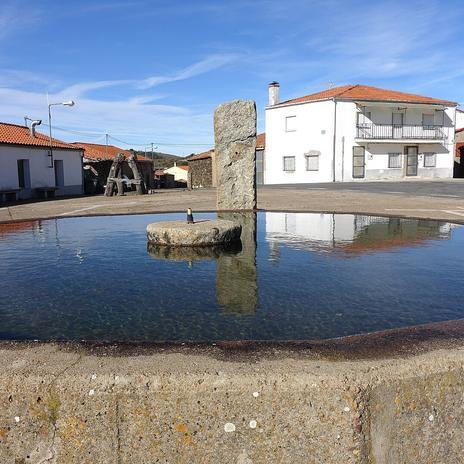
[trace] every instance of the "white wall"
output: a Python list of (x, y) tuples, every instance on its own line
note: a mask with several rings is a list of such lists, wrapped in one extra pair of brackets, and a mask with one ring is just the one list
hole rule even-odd
[(174, 175), (174, 178), (176, 181), (181, 180), (187, 181), (188, 177), (188, 170), (183, 169), (177, 166), (172, 167), (164, 170), (164, 172), (169, 174)]
[(456, 129), (459, 129), (464, 128), (464, 112), (462, 111), (456, 111)]
[[(268, 109), (265, 113), (266, 134), (265, 169), (264, 180), (265, 184), (328, 182), (332, 180), (333, 123), (334, 109), (334, 104), (330, 101), (325, 101)], [(319, 171), (306, 171), (305, 156), (310, 151), (320, 151)], [(295, 172), (287, 172), (283, 170), (283, 156), (295, 156)], [(286, 132), (285, 121), (287, 116), (296, 116), (295, 123), (295, 132)]]
[[(26, 191), (20, 192), (20, 198), (28, 198), (34, 195), (33, 189), (40, 187), (51, 187), (55, 186), (55, 173), (54, 169), (49, 167), (48, 149), (40, 147), (26, 147), (10, 145), (0, 145), (0, 190), (13, 189), (19, 189), (18, 168), (17, 161), (21, 159), (25, 159), (29, 160), (31, 187), (30, 191)], [(64, 180), (64, 187), (57, 191), (55, 195), (72, 194), (82, 194), (82, 151), (74, 150), (66, 150), (55, 148), (53, 151), (54, 160), (63, 160)]]
[[(421, 140), (394, 140), (390, 142), (361, 140), (356, 138), (357, 114), (360, 110), (354, 102), (341, 102), (325, 101), (270, 108), (266, 108), (266, 150), (264, 184), (307, 183), (316, 182), (381, 180), (405, 178), (405, 169), (396, 169), (388, 168), (388, 153), (401, 152), (404, 159), (405, 146), (418, 145), (419, 154), (426, 152), (437, 152), (437, 163), (435, 168), (423, 168), (423, 156), (419, 156), (418, 177), (426, 178), (435, 177), (445, 178), (453, 176), (454, 150), (453, 142), (454, 134), (455, 108), (446, 108), (445, 113), (445, 132), (447, 136), (445, 142), (437, 141), (425, 142)], [(436, 114), (434, 105), (409, 105), (406, 110), (398, 111), (398, 105), (380, 104), (376, 103), (366, 107), (365, 111), (371, 111), (371, 122), (379, 124), (392, 124), (392, 112), (403, 112), (403, 125), (422, 125), (422, 113)], [(366, 170), (364, 179), (352, 178), (353, 146), (364, 146), (366, 150)], [(306, 171), (304, 154), (314, 150), (320, 151), (319, 171)], [(283, 156), (295, 156), (296, 168), (294, 172), (284, 172), (283, 167)], [(286, 132), (285, 121), (287, 116), (296, 116), (294, 132)], [(334, 124), (336, 120), (335, 159), (333, 164)], [(442, 123), (436, 119), (435, 124)]]

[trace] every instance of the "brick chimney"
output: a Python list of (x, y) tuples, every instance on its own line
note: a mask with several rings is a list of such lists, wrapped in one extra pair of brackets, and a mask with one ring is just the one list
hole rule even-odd
[(274, 81), (269, 84), (268, 88), (269, 98), (268, 104), (269, 106), (273, 106), (279, 103), (279, 97), (280, 85), (278, 82)]

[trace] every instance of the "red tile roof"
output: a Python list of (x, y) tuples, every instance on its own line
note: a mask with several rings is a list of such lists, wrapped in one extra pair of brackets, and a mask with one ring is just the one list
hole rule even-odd
[(208, 150), (208, 151), (197, 154), (192, 155), (186, 159), (188, 160), (186, 161), (193, 161), (202, 159), (206, 159), (211, 158), (213, 153), (214, 153), (214, 149), (213, 149)]
[(456, 102), (444, 100), (391, 90), (388, 90), (370, 86), (362, 85), (346, 85), (329, 89), (319, 92), (301, 97), (281, 102), (275, 106), (291, 104), (325, 100), (334, 98), (338, 100), (357, 101), (374, 101), (406, 103), (438, 104), (448, 106), (457, 106)]
[(187, 165), (179, 165), (181, 166), (176, 166), (179, 168), (187, 171), (189, 170), (189, 166)]
[[(113, 160), (117, 154), (121, 153), (127, 158), (131, 155), (131, 151), (120, 148), (112, 145), (98, 144), (79, 142), (74, 142), (73, 145), (82, 148), (84, 151), (84, 157), (91, 160), (95, 161), (108, 160)], [(150, 159), (143, 156), (138, 155), (137, 158), (140, 161), (151, 161)]]
[[(0, 122), (0, 144), (5, 144), (20, 145), (36, 147), (43, 147), (48, 148), (50, 145), (50, 140), (48, 136), (36, 131), (35, 137), (31, 136), (30, 131), (28, 127), (14, 124)], [(52, 146), (55, 148), (60, 148), (76, 150), (81, 149), (72, 144), (66, 143), (60, 140), (52, 138)]]
[(264, 149), (265, 147), (265, 133), (260, 133), (262, 134), (258, 134), (256, 138), (256, 149)]

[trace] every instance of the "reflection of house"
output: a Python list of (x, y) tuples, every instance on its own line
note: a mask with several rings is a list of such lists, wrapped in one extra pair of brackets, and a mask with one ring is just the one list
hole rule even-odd
[(274, 82), (269, 85), (269, 105), (266, 109), (266, 152), (264, 174), (265, 184), (301, 183), (382, 179), (400, 179), (408, 177), (429, 178), (433, 177), (448, 178), (453, 176), (453, 146), (456, 103), (442, 100), (362, 85), (349, 85), (328, 89), (317, 93), (286, 101), (279, 101), (279, 84)]
[(76, 195), (83, 193), (82, 165), (83, 150), (75, 146), (52, 138), (52, 156), (50, 156), (50, 142), (49, 137), (25, 126), (6, 123), (0, 123), (0, 202), (5, 201), (45, 196)]
[(273, 256), (277, 256), (276, 245), (284, 245), (291, 248), (322, 252), (342, 252), (348, 254), (356, 254), (380, 251), (402, 247), (414, 246), (427, 240), (449, 238), (451, 227), (449, 223), (435, 221), (340, 214), (308, 213), (271, 213), (266, 214), (266, 241), (270, 244)]
[[(111, 145), (76, 142), (73, 145), (80, 147), (84, 150), (84, 161), (85, 189), (86, 193), (99, 193), (103, 192), (103, 187), (106, 183), (112, 163), (116, 155), (120, 153), (124, 155), (126, 159), (132, 154), (131, 151), (127, 150)], [(153, 162), (149, 159), (142, 156), (137, 156), (137, 163), (138, 169), (147, 189), (152, 189), (154, 184), (153, 177)], [(127, 162), (123, 162), (122, 174), (131, 179), (133, 178), (133, 173)]]
[(188, 171), (189, 167), (185, 165), (180, 165), (179, 167), (175, 161), (174, 166), (173, 166), (164, 170), (165, 173), (174, 175), (175, 182), (179, 182), (187, 184), (188, 175)]

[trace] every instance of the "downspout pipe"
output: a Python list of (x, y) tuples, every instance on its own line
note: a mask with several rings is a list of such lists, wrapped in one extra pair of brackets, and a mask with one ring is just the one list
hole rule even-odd
[(332, 165), (333, 177), (332, 181), (336, 183), (336, 171), (335, 173), (336, 167), (336, 158), (335, 160), (336, 154), (336, 143), (337, 123), (337, 101), (334, 97), (333, 101), (334, 103), (334, 123), (333, 144), (333, 154)]

